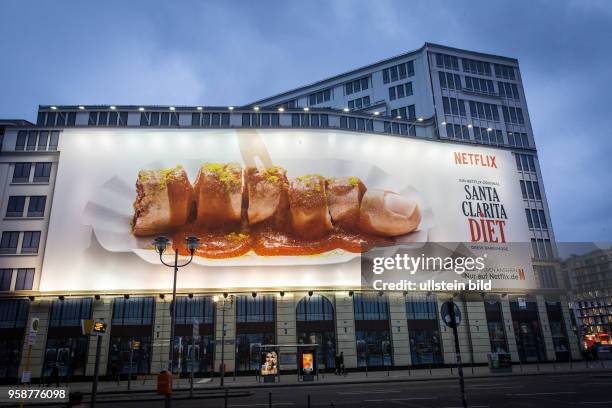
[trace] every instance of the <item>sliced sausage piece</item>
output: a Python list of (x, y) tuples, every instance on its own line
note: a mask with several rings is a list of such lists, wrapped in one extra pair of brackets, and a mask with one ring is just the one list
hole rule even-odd
[(201, 166), (194, 186), (196, 202), (196, 223), (213, 227), (217, 227), (240, 223), (241, 219), (243, 183), (242, 176), (242, 167), (236, 163), (206, 163)]
[(174, 168), (161, 170), (140, 170), (136, 184), (137, 196), (134, 204), (133, 233), (137, 236), (145, 236), (169, 232), (183, 225), (187, 222), (190, 213), (193, 196), (193, 191), (186, 172), (180, 165)]
[(365, 186), (358, 177), (345, 177), (343, 178), (335, 178), (327, 179), (326, 184), (326, 193), (329, 210), (333, 224), (339, 226), (355, 231), (358, 227), (360, 207), (361, 200), (366, 190)]
[(277, 166), (260, 169), (253, 167), (248, 167), (245, 171), (245, 182), (247, 187), (248, 201), (247, 217), (249, 225), (254, 225), (270, 219), (274, 223), (275, 219), (281, 218), (285, 219), (288, 205), (287, 201), (288, 181), (286, 175), (286, 170)]
[(290, 181), (289, 195), (290, 215), (291, 224), (294, 234), (302, 238), (309, 239), (317, 239), (324, 236), (333, 229), (330, 215), (328, 209), (325, 191), (325, 179), (319, 175), (313, 174), (299, 177)]
[(381, 190), (367, 190), (362, 199), (361, 203), (359, 224), (362, 231), (373, 234), (383, 236), (397, 236), (409, 233), (416, 230), (420, 224), (421, 218), (420, 210), (417, 203), (393, 192)]

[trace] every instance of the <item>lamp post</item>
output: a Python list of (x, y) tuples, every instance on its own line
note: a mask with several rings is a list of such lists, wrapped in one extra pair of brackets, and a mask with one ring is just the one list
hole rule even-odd
[[(226, 302), (229, 301), (231, 306), (232, 302), (233, 304), (234, 296), (232, 295), (228, 295), (228, 293), (223, 293), (222, 316), (222, 326), (221, 349), (221, 357), (220, 380), (220, 386), (223, 387), (224, 385), (224, 377), (225, 371), (224, 356), (225, 334), (225, 320)], [(213, 301), (217, 302), (220, 300), (218, 296), (214, 296)]]
[[(178, 263), (178, 255), (179, 249), (177, 244), (174, 248), (174, 264), (169, 264), (163, 261), (163, 255), (170, 241), (166, 236), (159, 236), (154, 241), (155, 248), (160, 257), (160, 262), (164, 265), (173, 268), (173, 287), (171, 309), (171, 325), (170, 342), (169, 355), (168, 370), (172, 375), (173, 369), (173, 358), (175, 331), (176, 309), (176, 286), (178, 269), (186, 266), (191, 263), (196, 250), (199, 245), (199, 238), (192, 236), (185, 237), (185, 241), (189, 251), (190, 257), (188, 261), (180, 265)], [(166, 407), (171, 407), (171, 393), (166, 396)]]

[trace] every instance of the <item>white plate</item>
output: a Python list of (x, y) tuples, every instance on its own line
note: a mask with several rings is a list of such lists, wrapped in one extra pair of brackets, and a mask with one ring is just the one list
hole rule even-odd
[[(153, 249), (152, 238), (135, 237), (131, 232), (131, 222), (133, 215), (133, 204), (136, 194), (135, 187), (136, 173), (130, 181), (121, 175), (113, 176), (101, 186), (85, 207), (82, 220), (84, 225), (91, 226), (101, 246), (109, 252), (132, 252), (151, 264), (159, 264), (159, 257)], [(419, 246), (428, 241), (429, 230), (434, 226), (434, 217), (431, 209), (423, 200), (419, 193), (409, 184), (402, 183), (376, 166), (352, 161), (332, 159), (328, 160), (281, 160), (274, 163), (285, 168), (289, 177), (294, 177), (306, 174), (317, 173), (327, 177), (357, 176), (363, 181), (366, 187), (394, 191), (417, 202), (421, 210), (422, 219), (417, 231), (396, 238), (396, 243)], [(278, 266), (331, 264), (347, 262), (361, 255), (338, 249), (321, 254), (309, 256), (259, 256), (252, 252), (239, 257), (224, 259), (214, 259), (195, 257), (193, 263), (205, 266)], [(191, 181), (194, 181), (201, 163), (216, 161), (205, 158), (197, 161), (191, 160), (181, 163), (189, 175)], [(157, 161), (145, 166), (145, 169), (160, 169), (174, 167), (176, 163)]]

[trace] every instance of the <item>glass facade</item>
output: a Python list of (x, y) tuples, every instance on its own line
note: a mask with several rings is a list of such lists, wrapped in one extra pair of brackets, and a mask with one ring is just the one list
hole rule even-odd
[(389, 309), (387, 296), (375, 294), (357, 293), (353, 295), (353, 300), (355, 319), (355, 330), (357, 354), (357, 367), (383, 367), (393, 365), (393, 361), (389, 319)]
[[(193, 373), (209, 373), (213, 370), (214, 348), (214, 329), (215, 305), (211, 296), (198, 296), (192, 297), (182, 296), (177, 298), (177, 303), (173, 366), (173, 372), (188, 373), (193, 369)], [(194, 325), (197, 325), (198, 338), (193, 338)]]
[(498, 300), (486, 300), (484, 303), (488, 330), (491, 347), (491, 351), (497, 353), (508, 353), (508, 347), (506, 333), (504, 325), (501, 304)]
[(27, 319), (29, 304), (27, 299), (0, 300), (0, 379), (5, 378), (17, 378), (19, 365), (21, 360), (24, 334)]
[(556, 357), (557, 360), (562, 361), (568, 361), (570, 358), (569, 346), (567, 334), (561, 308), (561, 302), (546, 302), (546, 303), (547, 314)]
[(236, 370), (239, 372), (251, 372), (257, 370), (260, 364), (259, 345), (275, 344), (275, 300), (273, 295), (260, 295), (255, 297), (247, 295), (240, 295), (236, 297), (236, 323), (235, 360)]
[(437, 365), (443, 363), (442, 349), (437, 309), (437, 304), (435, 295), (418, 294), (411, 294), (406, 296), (406, 312), (409, 336), (411, 357), (412, 365)]
[(333, 305), (329, 299), (320, 295), (313, 295), (302, 298), (297, 305), (296, 310), (297, 344), (318, 344), (317, 361), (319, 370), (333, 369), (335, 366), (336, 344), (335, 334), (334, 311)]
[(537, 303), (533, 301), (515, 299), (510, 301), (510, 306), (519, 355), (521, 362), (541, 362), (546, 361), (545, 347), (537, 309)]

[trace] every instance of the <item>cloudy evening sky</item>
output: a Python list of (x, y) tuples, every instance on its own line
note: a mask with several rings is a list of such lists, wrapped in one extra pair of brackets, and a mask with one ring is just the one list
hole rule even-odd
[(1, 0), (0, 11), (0, 118), (21, 118), (35, 121), (37, 104), (122, 104), (239, 105), (417, 48), (427, 41), (462, 48), (514, 57), (519, 60), (557, 239), (561, 241), (612, 241), (612, 1), (469, 1), (426, 2), (402, 1), (115, 1), (93, 2)]

